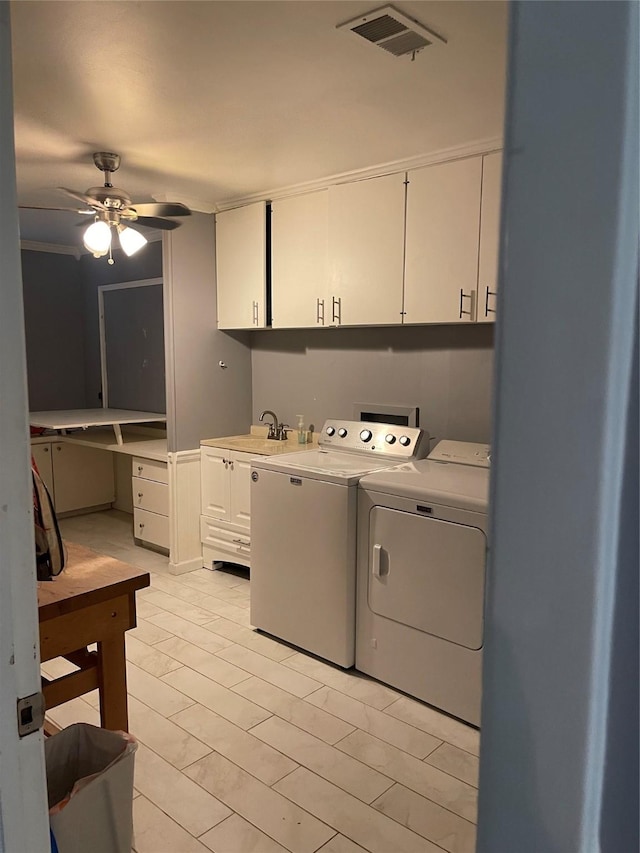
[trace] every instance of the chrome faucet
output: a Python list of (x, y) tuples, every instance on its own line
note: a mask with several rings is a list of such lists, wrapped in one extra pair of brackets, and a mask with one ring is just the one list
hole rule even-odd
[[(264, 410), (259, 417), (261, 423), (264, 419), (265, 415), (271, 415), (274, 421), (268, 424), (268, 433), (267, 438), (274, 440), (282, 440), (282, 431), (276, 414), (270, 410)], [(286, 439), (286, 432), (284, 435), (284, 439)]]

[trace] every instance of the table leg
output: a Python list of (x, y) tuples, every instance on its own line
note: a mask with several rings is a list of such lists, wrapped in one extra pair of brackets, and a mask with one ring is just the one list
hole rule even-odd
[(100, 714), (102, 727), (107, 729), (128, 731), (128, 716), (126, 674), (125, 639), (123, 633), (98, 643), (98, 673), (100, 700)]

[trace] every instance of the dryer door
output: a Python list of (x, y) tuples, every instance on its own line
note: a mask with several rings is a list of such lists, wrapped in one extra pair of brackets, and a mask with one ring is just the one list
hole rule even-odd
[(482, 648), (486, 539), (484, 532), (478, 528), (383, 507), (374, 506), (370, 515), (368, 604), (373, 613), (471, 649)]

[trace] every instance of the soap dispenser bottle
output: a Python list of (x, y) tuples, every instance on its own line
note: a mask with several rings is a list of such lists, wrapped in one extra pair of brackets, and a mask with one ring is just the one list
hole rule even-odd
[(307, 440), (306, 432), (304, 424), (304, 419), (303, 415), (296, 415), (297, 419), (297, 430), (298, 444), (306, 444), (306, 438)]

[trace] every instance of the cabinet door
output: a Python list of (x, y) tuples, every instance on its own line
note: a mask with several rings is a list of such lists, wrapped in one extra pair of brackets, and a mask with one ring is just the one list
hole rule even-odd
[(235, 524), (243, 526), (249, 529), (250, 525), (251, 464), (252, 454), (235, 452), (232, 455), (230, 485), (230, 505), (231, 511), (229, 521)]
[(55, 506), (55, 501), (51, 445), (50, 443), (43, 444), (31, 444), (31, 452), (41, 477), (47, 488)]
[(229, 461), (231, 457), (231, 452), (226, 450), (201, 447), (201, 495), (202, 501), (201, 506), (202, 514), (210, 517), (230, 521), (230, 488), (229, 484), (230, 476)]
[(310, 193), (273, 202), (271, 208), (272, 303), (272, 324), (273, 328), (294, 327), (309, 327), (329, 325), (329, 317), (327, 301), (328, 289), (328, 260), (327, 253), (328, 231), (328, 190)]
[(391, 175), (329, 187), (329, 241), (330, 303), (327, 307), (327, 325), (373, 325), (396, 324), (401, 323), (404, 247), (405, 173)]
[(498, 276), (498, 259), (500, 227), (501, 176), (502, 172), (502, 152), (497, 152), (483, 156), (482, 189), (478, 283), (478, 303), (477, 318), (478, 322), (493, 322), (495, 317)]
[(218, 328), (260, 328), (266, 326), (266, 202), (260, 202), (216, 214), (216, 267)]
[(113, 455), (110, 451), (61, 442), (52, 442), (52, 451), (53, 473), (55, 496), (55, 507), (57, 513), (69, 512), (80, 509), (112, 503), (115, 499)]
[(475, 309), (478, 263), (482, 157), (476, 157), (413, 170), (408, 173), (404, 316), (404, 323), (437, 323), (467, 322), (475, 320)]

